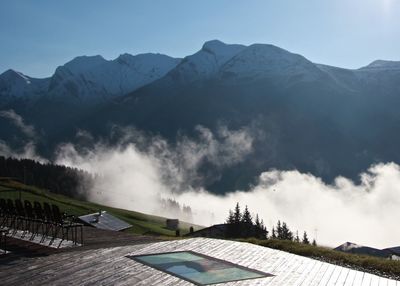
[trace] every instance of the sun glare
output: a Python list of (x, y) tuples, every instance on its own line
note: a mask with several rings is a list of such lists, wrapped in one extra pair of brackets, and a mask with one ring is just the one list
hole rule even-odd
[(383, 4), (383, 9), (385, 13), (391, 12), (390, 11), (390, 10), (392, 6), (393, 0), (382, 0)]

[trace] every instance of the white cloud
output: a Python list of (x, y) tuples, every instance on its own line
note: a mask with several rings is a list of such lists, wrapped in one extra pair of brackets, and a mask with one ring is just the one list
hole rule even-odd
[(20, 129), (20, 131), (24, 133), (27, 137), (31, 138), (35, 138), (36, 136), (35, 130), (33, 126), (31, 125), (26, 124), (21, 116), (14, 111), (15, 110), (9, 109), (11, 110), (4, 110), (0, 111), (0, 117), (2, 117), (11, 121), (14, 125)]
[(33, 125), (26, 124), (23, 118), (13, 110), (11, 109), (9, 110), (4, 110), (0, 111), (0, 116), (8, 120), (16, 126), (27, 138), (24, 144), (21, 148), (13, 148), (8, 145), (4, 140), (0, 140), (0, 156), (19, 158), (31, 159), (40, 162), (45, 163), (49, 161), (37, 154), (36, 149), (37, 137), (35, 129)]
[[(165, 214), (158, 203), (159, 197), (172, 198), (183, 204), (191, 206), (194, 213), (194, 223), (206, 225), (223, 222), (226, 218), (229, 208), (233, 208), (236, 202), (249, 206), (250, 210), (259, 214), (270, 228), (279, 219), (287, 222), (292, 230), (307, 231), (312, 238), (317, 228), (317, 241), (323, 245), (336, 246), (346, 241), (378, 247), (386, 247), (397, 245), (400, 235), (397, 220), (400, 215), (400, 167), (393, 163), (375, 165), (361, 175), (361, 183), (357, 184), (343, 177), (338, 177), (332, 185), (325, 184), (320, 178), (293, 170), (289, 171), (270, 170), (261, 174), (257, 185), (249, 190), (238, 190), (223, 196), (210, 193), (200, 186), (195, 186), (191, 183), (202, 179), (197, 170), (206, 159), (219, 167), (231, 165), (242, 160), (252, 149), (252, 138), (246, 130), (231, 131), (224, 129), (215, 134), (199, 126), (200, 137), (196, 140), (183, 137), (174, 148), (160, 138), (153, 138), (150, 145), (144, 149), (134, 144), (125, 144), (118, 147), (109, 147), (105, 144), (99, 144), (92, 149), (77, 151), (73, 145), (67, 144), (60, 147), (58, 158), (59, 163), (84, 169), (101, 175), (90, 193), (90, 199), (102, 203), (133, 210), (156, 214)], [(141, 138), (141, 142), (148, 140)]]

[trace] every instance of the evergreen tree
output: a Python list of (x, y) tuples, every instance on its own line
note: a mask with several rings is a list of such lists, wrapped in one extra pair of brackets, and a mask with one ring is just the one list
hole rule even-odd
[(293, 240), (293, 235), (292, 233), (285, 222), (282, 223), (281, 232), (281, 239), (286, 240)]
[(264, 224), (263, 220), (261, 220), (260, 227), (262, 230), (262, 234), (264, 239), (267, 239), (268, 237), (268, 233), (267, 229)]
[(229, 210), (229, 214), (227, 219), (226, 222), (228, 224), (233, 224), (235, 219), (234, 220), (234, 215), (232, 211), (233, 210)]
[(262, 229), (263, 231), (262, 227), (261, 222), (260, 222), (258, 214), (256, 214), (255, 223), (255, 235), (258, 239), (259, 238), (262, 236)]
[(273, 226), (272, 231), (271, 238), (274, 239), (278, 238), (277, 237), (276, 232), (274, 227)]
[(308, 237), (306, 232), (304, 231), (302, 243), (305, 244), (310, 244)]
[(235, 207), (234, 214), (234, 222), (235, 224), (239, 224), (241, 221), (242, 215), (240, 210), (240, 206), (238, 202), (237, 203)]
[(251, 225), (253, 224), (251, 215), (248, 209), (247, 205), (246, 204), (245, 209), (242, 216), (241, 222), (247, 224)]
[(313, 238), (312, 244), (313, 246), (317, 246), (316, 240), (314, 239)]
[(277, 227), (276, 226), (277, 238), (279, 239), (283, 239), (282, 230), (282, 228), (280, 220), (278, 220)]
[(24, 159), (6, 158), (0, 155), (0, 177), (9, 177), (27, 185), (34, 185), (41, 188), (49, 190), (51, 192), (65, 195), (80, 199), (85, 199), (87, 194), (87, 190), (90, 189), (96, 179), (96, 175), (85, 171), (60, 165), (54, 165), (49, 163), (45, 164), (29, 159)]
[(233, 212), (231, 211), (233, 210), (229, 210), (229, 214), (227, 219), (226, 222), (227, 225), (226, 230), (226, 234), (225, 232), (226, 237), (234, 237), (235, 232), (235, 228), (234, 221), (235, 221)]

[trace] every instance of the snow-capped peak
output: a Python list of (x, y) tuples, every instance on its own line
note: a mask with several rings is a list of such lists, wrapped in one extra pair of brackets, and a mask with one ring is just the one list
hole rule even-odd
[(0, 75), (0, 79), (6, 81), (10, 82), (14, 82), (14, 83), (19, 81), (21, 83), (29, 84), (31, 83), (31, 79), (27, 76), (20, 72), (16, 71), (12, 69), (9, 69)]
[(89, 56), (77, 57), (63, 66), (57, 68), (55, 73), (52, 78), (49, 88), (50, 92), (55, 95), (62, 95), (66, 94), (81, 98), (101, 98), (122, 95), (130, 92), (163, 76), (178, 64), (180, 60), (165, 55), (148, 53), (134, 56), (129, 54), (123, 54), (113, 60), (106, 60), (100, 56)]
[(223, 66), (221, 70), (221, 74), (226, 77), (243, 78), (251, 80), (273, 76), (276, 76), (284, 78), (295, 78), (305, 81), (314, 79), (320, 75), (321, 71), (311, 62), (302, 56), (294, 54), (275, 46), (267, 44), (254, 44), (246, 48), (236, 55)]
[(215, 59), (218, 65), (220, 66), (230, 59), (238, 53), (245, 48), (245, 46), (236, 44), (231, 44), (229, 45), (222, 42), (218, 40), (212, 40), (205, 43), (204, 44), (201, 50), (202, 51), (209, 53), (215, 56)]
[(29, 77), (20, 72), (10, 69), (0, 75), (0, 96), (3, 98), (15, 98), (30, 97), (32, 98), (37, 96), (42, 95), (46, 85), (48, 83), (48, 79), (37, 79)]
[(185, 57), (179, 65), (175, 69), (170, 72), (170, 76), (175, 79), (186, 83), (209, 78), (217, 74), (221, 66), (224, 64), (241, 51), (247, 47), (235, 44), (226, 44), (218, 40), (213, 40), (205, 43), (200, 51), (192, 55)]
[(96, 56), (80, 56), (76, 57), (72, 60), (63, 65), (62, 68), (67, 68), (70, 72), (75, 73), (83, 72), (89, 70), (93, 69), (107, 62), (103, 57), (99, 55), (94, 55)]
[(351, 242), (347, 242), (343, 244), (340, 247), (341, 250), (344, 251), (349, 251), (353, 249), (360, 248), (364, 247), (362, 246)]

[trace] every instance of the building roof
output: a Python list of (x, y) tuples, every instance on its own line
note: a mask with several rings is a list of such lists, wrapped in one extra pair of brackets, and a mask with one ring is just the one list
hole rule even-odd
[(400, 282), (381, 277), (349, 268), (343, 267), (281, 251), (247, 243), (224, 240), (204, 238), (190, 238), (192, 239), (177, 240), (154, 243), (77, 251), (63, 252), (43, 257), (33, 258), (8, 264), (0, 264), (0, 280), (2, 285), (31, 285), (35, 284), (52, 285), (140, 285), (192, 285), (191, 283), (145, 265), (130, 258), (135, 255), (184, 251), (191, 251), (240, 265), (241, 266), (272, 274), (275, 276), (235, 282), (229, 285), (366, 285), (374, 286), (385, 285), (400, 285)]
[(101, 211), (92, 214), (84, 215), (79, 217), (80, 220), (85, 223), (100, 229), (118, 231), (126, 229), (131, 227), (133, 225), (131, 225), (120, 219), (110, 214), (109, 214), (105, 211)]
[(185, 236), (192, 237), (204, 237), (221, 238), (225, 238), (226, 234), (226, 232), (227, 224), (218, 224), (205, 228), (203, 228), (197, 231), (195, 231), (191, 233), (186, 234)]

